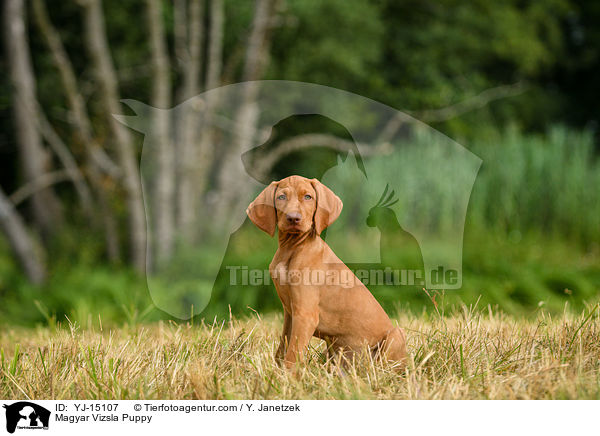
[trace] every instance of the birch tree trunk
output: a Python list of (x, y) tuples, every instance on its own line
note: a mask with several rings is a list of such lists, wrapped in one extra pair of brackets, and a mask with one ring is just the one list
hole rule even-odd
[(131, 136), (127, 128), (115, 119), (112, 114), (120, 113), (121, 109), (117, 78), (109, 51), (106, 35), (104, 17), (100, 0), (81, 0), (84, 7), (84, 23), (86, 44), (92, 59), (95, 77), (100, 87), (100, 97), (111, 133), (114, 139), (119, 163), (123, 172), (122, 180), (125, 190), (128, 215), (128, 224), (132, 264), (138, 272), (144, 272), (146, 264), (146, 225), (141, 186), (138, 159), (136, 155)]
[[(51, 160), (49, 154), (43, 145), (38, 127), (37, 116), (36, 85), (31, 63), (26, 29), (24, 0), (6, 0), (4, 6), (4, 26), (7, 61), (13, 92), (13, 107), (18, 147), (21, 164), (25, 181), (30, 182), (51, 169)], [(45, 237), (49, 237), (58, 225), (60, 220), (61, 211), (59, 202), (52, 189), (48, 187), (35, 193), (31, 198), (30, 204), (33, 218), (36, 225)]]
[(153, 221), (152, 242), (154, 257), (158, 263), (171, 257), (173, 246), (175, 199), (175, 152), (170, 134), (170, 118), (168, 110), (171, 103), (171, 90), (168, 52), (167, 52), (160, 0), (147, 0), (147, 10), (153, 74), (152, 79), (152, 88), (151, 105), (159, 110), (152, 110), (152, 129), (151, 136), (154, 142), (152, 146), (157, 160), (157, 168), (152, 195)]
[[(206, 58), (207, 67), (206, 72), (205, 90), (208, 91), (219, 87), (222, 83), (221, 79), (223, 60), (223, 37), (224, 15), (224, 6), (222, 0), (211, 0), (210, 5), (210, 25), (208, 47), (208, 52)], [(215, 133), (212, 124), (214, 113), (219, 103), (215, 94), (208, 94), (205, 103), (205, 111), (203, 117), (203, 128), (200, 134), (197, 163), (198, 167), (197, 188), (201, 194), (204, 194), (207, 186), (211, 167), (214, 163), (215, 153), (214, 137)]]
[(92, 209), (93, 203), (90, 191), (88, 186), (84, 179), (82, 174), (72, 153), (63, 141), (47, 119), (40, 105), (35, 112), (37, 116), (36, 122), (40, 133), (65, 169), (71, 182), (73, 183), (84, 213), (88, 219), (92, 217)]
[[(188, 237), (192, 236), (192, 227), (198, 205), (197, 197), (203, 186), (198, 186), (198, 155), (197, 134), (198, 112), (206, 109), (186, 104), (178, 127), (177, 176), (178, 180), (177, 199), (177, 227)], [(180, 101), (196, 96), (199, 91), (201, 56), (203, 41), (203, 16), (204, 2), (200, 0), (191, 0), (189, 7), (189, 19), (180, 21), (180, 26), (188, 30), (186, 36), (185, 53), (181, 53), (182, 49), (178, 49), (182, 58), (183, 81), (179, 96)], [(182, 36), (178, 36), (180, 48)], [(178, 6), (183, 10), (183, 5)]]
[(254, 82), (261, 78), (267, 62), (269, 46), (268, 32), (272, 17), (274, 0), (256, 0), (253, 21), (245, 56), (242, 80), (246, 82), (242, 91), (240, 106), (235, 122), (237, 130), (231, 146), (226, 150), (218, 176), (218, 191), (219, 191), (216, 216), (219, 221), (224, 219), (239, 198), (243, 198), (248, 187), (239, 175), (245, 171), (241, 159), (241, 154), (251, 145), (256, 132), (256, 126), (258, 111), (256, 104), (259, 88), (258, 83)]
[(188, 60), (189, 55), (187, 46), (188, 42), (188, 27), (187, 23), (188, 19), (188, 13), (187, 0), (173, 0), (173, 28), (174, 44), (173, 42), (175, 59), (178, 68), (182, 68)]
[(73, 67), (58, 33), (51, 22), (43, 0), (33, 0), (33, 6), (34, 16), (42, 34), (50, 50), (54, 64), (58, 71), (73, 118), (77, 136), (83, 145), (85, 151), (88, 176), (98, 202), (96, 213), (100, 214), (104, 234), (108, 258), (112, 261), (118, 261), (120, 257), (117, 224), (112, 209), (108, 200), (108, 193), (103, 182), (102, 170), (95, 157), (102, 153), (100, 146), (94, 138), (91, 122), (88, 115), (84, 99), (79, 90)]
[(46, 279), (47, 274), (45, 265), (41, 255), (41, 247), (35, 243), (31, 236), (28, 232), (24, 223), (12, 204), (8, 199), (1, 187), (0, 190), (0, 228), (6, 237), (12, 249), (15, 256), (22, 267), (29, 281), (35, 284), (42, 284)]
[(206, 90), (217, 88), (221, 82), (221, 75), (223, 60), (223, 37), (224, 15), (224, 9), (223, 0), (211, 0), (210, 5), (210, 29), (207, 61)]

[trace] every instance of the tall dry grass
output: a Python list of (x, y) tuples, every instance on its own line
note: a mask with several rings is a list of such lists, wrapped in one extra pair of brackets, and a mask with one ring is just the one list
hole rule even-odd
[(478, 311), (463, 306), (449, 315), (440, 313), (433, 316), (400, 315), (397, 322), (407, 330), (410, 357), (405, 373), (399, 374), (388, 366), (360, 357), (342, 372), (335, 365), (325, 362), (322, 345), (316, 340), (311, 344), (309, 360), (298, 379), (280, 368), (272, 358), (277, 344), (281, 318), (274, 316), (201, 325), (160, 323), (115, 329), (81, 328), (72, 324), (57, 328), (11, 329), (0, 332), (0, 398), (63, 399), (565, 399), (600, 398), (600, 312), (597, 304), (578, 315), (567, 312), (557, 318), (541, 311), (526, 319), (518, 319), (490, 311)]

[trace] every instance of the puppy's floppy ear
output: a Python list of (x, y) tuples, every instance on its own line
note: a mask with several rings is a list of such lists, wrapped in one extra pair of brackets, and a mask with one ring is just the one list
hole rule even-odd
[(340, 198), (334, 194), (331, 190), (324, 185), (317, 179), (312, 179), (311, 182), (317, 194), (316, 203), (317, 201), (316, 211), (314, 217), (314, 221), (316, 232), (320, 235), (322, 231), (333, 223), (339, 216), (342, 210), (343, 204)]
[(273, 236), (275, 231), (277, 216), (274, 204), (274, 197), (278, 182), (273, 182), (265, 188), (249, 206), (246, 211), (247, 215), (256, 226), (270, 235)]

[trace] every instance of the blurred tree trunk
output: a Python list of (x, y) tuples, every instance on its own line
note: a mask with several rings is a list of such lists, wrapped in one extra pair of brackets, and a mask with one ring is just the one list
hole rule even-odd
[(255, 81), (261, 79), (267, 63), (269, 47), (269, 29), (271, 24), (274, 5), (274, 0), (256, 0), (253, 20), (245, 55), (242, 81), (246, 82), (243, 87), (239, 110), (236, 116), (235, 122), (237, 130), (231, 147), (226, 150), (222, 160), (222, 165), (218, 174), (218, 199), (216, 214), (217, 222), (222, 222), (239, 198), (243, 198), (248, 187), (238, 175), (245, 171), (241, 159), (242, 152), (248, 149), (255, 135), (258, 112), (256, 101), (260, 85)]
[(171, 78), (169, 60), (166, 44), (165, 31), (163, 25), (161, 0), (147, 0), (148, 28), (150, 35), (150, 49), (152, 60), (152, 94), (150, 104), (159, 110), (152, 111), (151, 127), (153, 131), (151, 136), (155, 142), (154, 147), (156, 153), (158, 166), (154, 180), (152, 207), (154, 209), (153, 214), (152, 250), (157, 262), (170, 258), (173, 250), (173, 243), (175, 208), (175, 151), (170, 133), (170, 117), (168, 109), (171, 104)]
[(0, 187), (0, 228), (8, 240), (16, 258), (21, 265), (27, 277), (33, 284), (42, 284), (46, 279), (47, 274), (45, 265), (41, 255), (41, 247), (35, 243), (31, 236), (28, 232), (24, 223), (12, 204), (5, 195), (4, 191)]
[(210, 27), (207, 62), (206, 90), (210, 90), (220, 86), (221, 80), (221, 73), (223, 61), (222, 55), (223, 45), (224, 8), (223, 0), (211, 0), (210, 5)]
[(33, 0), (33, 7), (34, 15), (39, 28), (50, 50), (54, 64), (58, 71), (73, 118), (77, 137), (84, 147), (86, 158), (87, 173), (99, 205), (96, 211), (100, 216), (103, 228), (108, 258), (112, 261), (118, 261), (120, 257), (117, 223), (108, 199), (107, 183), (103, 183), (103, 174), (99, 162), (102, 158), (94, 158), (103, 153), (93, 134), (92, 125), (88, 115), (84, 99), (79, 90), (74, 70), (58, 33), (51, 22), (45, 5), (44, 0)]
[[(11, 82), (13, 89), (13, 106), (18, 147), (23, 174), (26, 182), (30, 182), (51, 169), (51, 157), (43, 145), (38, 127), (37, 114), (36, 88), (29, 51), (26, 28), (24, 0), (6, 0), (4, 6), (4, 25), (7, 60)], [(60, 223), (61, 219), (61, 209), (59, 201), (51, 188), (48, 187), (35, 193), (31, 198), (31, 208), (34, 221), (36, 225), (45, 237), (49, 237)]]
[(69, 178), (74, 185), (77, 194), (83, 210), (87, 218), (92, 218), (92, 209), (93, 203), (90, 191), (88, 186), (84, 179), (82, 174), (73, 155), (49, 122), (43, 112), (42, 108), (38, 105), (36, 113), (37, 115), (37, 124), (41, 134), (48, 144), (50, 148), (57, 157), (69, 176)]
[[(197, 141), (198, 119), (197, 112), (202, 110), (206, 115), (206, 108), (186, 105), (183, 113), (178, 121), (177, 136), (177, 167), (178, 171), (177, 178), (177, 227), (187, 236), (191, 236), (193, 223), (198, 205), (198, 194), (203, 188), (197, 184), (204, 178), (198, 178), (197, 169), (199, 164), (198, 159)], [(182, 85), (178, 93), (178, 102), (197, 96), (199, 91), (200, 71), (204, 29), (203, 22), (204, 0), (191, 0), (188, 10), (189, 19), (185, 13), (185, 1), (179, 0), (176, 3), (176, 11), (175, 16), (179, 17), (176, 26), (183, 30), (183, 35), (176, 35), (176, 54), (182, 63), (183, 77)]]
[[(211, 0), (209, 20), (210, 26), (209, 33), (208, 50), (206, 58), (207, 67), (206, 71), (205, 90), (209, 91), (218, 88), (221, 84), (221, 79), (223, 59), (223, 37), (224, 15), (224, 6), (222, 0)], [(212, 125), (214, 112), (219, 103), (215, 94), (209, 95), (206, 97), (203, 121), (203, 128), (200, 134), (200, 139), (198, 147), (198, 155), (197, 162), (199, 174), (197, 188), (199, 193), (203, 195), (208, 185), (211, 167), (214, 163), (216, 152), (214, 142), (214, 132)]]
[(188, 15), (187, 0), (173, 0), (173, 23), (174, 51), (176, 67), (182, 70), (188, 58), (188, 50), (187, 46), (188, 40), (188, 27), (187, 23)]
[(115, 119), (112, 115), (121, 112), (121, 109), (117, 78), (109, 51), (105, 29), (104, 17), (100, 0), (81, 0), (84, 7), (84, 21), (86, 44), (92, 59), (95, 77), (100, 87), (100, 98), (109, 127), (114, 139), (119, 162), (123, 174), (122, 179), (126, 194), (131, 255), (133, 266), (140, 272), (144, 272), (146, 261), (146, 224), (138, 161), (131, 136), (127, 128)]

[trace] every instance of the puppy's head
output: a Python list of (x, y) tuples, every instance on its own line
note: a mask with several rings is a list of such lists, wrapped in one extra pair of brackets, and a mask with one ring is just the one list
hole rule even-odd
[(318, 235), (336, 220), (342, 209), (342, 201), (328, 188), (316, 179), (309, 179), (299, 176), (291, 176), (277, 182), (273, 182), (263, 190), (249, 206), (246, 212), (253, 223), (273, 237), (276, 225), (282, 233), (303, 234), (314, 228)]

